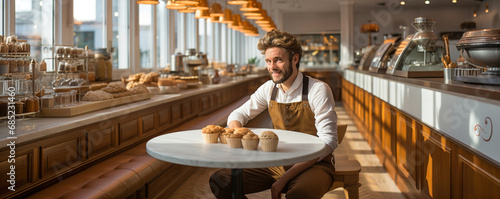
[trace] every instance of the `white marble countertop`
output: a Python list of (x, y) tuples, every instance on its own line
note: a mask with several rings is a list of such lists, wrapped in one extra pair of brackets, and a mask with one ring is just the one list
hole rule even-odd
[(184, 131), (161, 135), (149, 140), (146, 146), (148, 154), (158, 159), (168, 162), (185, 165), (214, 168), (231, 168), (235, 169), (252, 168), (259, 168), (275, 166), (284, 166), (319, 158), (324, 152), (326, 145), (318, 137), (303, 133), (276, 129), (250, 128), (256, 135), (263, 131), (270, 130), (274, 132), (278, 135), (279, 139), (278, 147), (276, 152), (265, 152), (261, 150), (260, 143), (258, 150), (245, 150), (242, 148), (231, 148), (226, 144), (217, 143), (213, 144), (204, 143), (202, 137), (201, 129)]
[(202, 85), (198, 88), (183, 89), (179, 94), (165, 94), (155, 95), (150, 99), (122, 105), (71, 117), (63, 118), (37, 118), (15, 119), (15, 135), (9, 135), (9, 128), (6, 120), (0, 124), (0, 146), (7, 146), (5, 145), (14, 139), (17, 144), (49, 136), (61, 132), (90, 124), (131, 113), (137, 111), (163, 104), (180, 99), (220, 89), (221, 87), (225, 87), (237, 84), (243, 81), (247, 81), (260, 77), (257, 75), (249, 75), (245, 76), (239, 76), (227, 82), (210, 85)]

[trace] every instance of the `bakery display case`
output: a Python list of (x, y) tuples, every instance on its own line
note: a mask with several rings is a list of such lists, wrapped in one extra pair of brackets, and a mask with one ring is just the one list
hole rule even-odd
[(40, 100), (36, 95), (39, 91), (39, 87), (37, 79), (38, 73), (35, 60), (30, 58), (30, 51), (31, 45), (24, 40), (18, 40), (17, 36), (12, 36), (6, 37), (0, 36), (0, 115), (0, 119), (9, 119), (30, 116), (40, 111), (39, 100)]
[(303, 56), (301, 60), (301, 66), (311, 67), (312, 66), (333, 67), (337, 67), (339, 63), (340, 55), (339, 56), (340, 50), (339, 48), (340, 44), (340, 34), (328, 33), (322, 33), (320, 34), (297, 34), (296, 36), (298, 40), (302, 47), (303, 52)]

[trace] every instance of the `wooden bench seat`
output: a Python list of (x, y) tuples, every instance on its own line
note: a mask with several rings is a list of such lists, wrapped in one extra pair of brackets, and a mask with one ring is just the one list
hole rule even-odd
[[(180, 186), (185, 179), (191, 175), (195, 168), (193, 167), (179, 165), (168, 163), (149, 156), (146, 151), (146, 141), (139, 145), (103, 161), (30, 196), (29, 198), (38, 199), (51, 199), (55, 198), (62, 199), (113, 198), (165, 198), (179, 186)], [(209, 114), (199, 116), (169, 131), (172, 132), (194, 129), (200, 129), (209, 124), (226, 125), (227, 118), (231, 111), (240, 106), (249, 99), (249, 95), (237, 101)], [(166, 191), (167, 188), (172, 191)]]

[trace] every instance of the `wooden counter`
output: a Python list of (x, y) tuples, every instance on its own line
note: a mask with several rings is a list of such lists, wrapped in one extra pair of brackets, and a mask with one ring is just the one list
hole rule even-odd
[[(67, 118), (38, 118), (16, 119), (16, 135), (9, 135), (7, 123), (0, 124), (0, 170), (7, 177), (11, 166), (15, 166), (15, 192), (8, 190), (9, 183), (4, 180), (0, 182), (0, 196), (22, 196), (24, 192), (28, 194), (34, 190), (72, 175), (101, 161), (163, 133), (194, 118), (213, 111), (252, 93), (269, 78), (265, 76), (250, 75), (243, 77), (237, 77), (227, 82), (214, 85), (203, 85), (198, 88), (191, 88), (183, 90), (178, 94), (155, 95), (151, 99), (105, 109)], [(10, 161), (9, 154), (15, 155), (15, 164)], [(9, 143), (15, 143), (13, 150)]]
[(479, 85), (456, 82), (445, 84), (443, 78), (405, 78), (354, 70), (345, 70), (344, 75), (342, 94), (342, 100), (346, 109), (353, 117), (359, 129), (402, 192), (409, 198), (500, 198), (500, 141), (496, 125), (500, 123), (500, 86)]

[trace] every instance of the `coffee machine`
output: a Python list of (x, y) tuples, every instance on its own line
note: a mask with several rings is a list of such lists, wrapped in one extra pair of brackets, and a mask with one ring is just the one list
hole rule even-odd
[(458, 81), (470, 83), (491, 84), (496, 85), (500, 85), (500, 29), (485, 29), (481, 30), (466, 31), (460, 40), (456, 45), (456, 47), (466, 62), (477, 68), (453, 68), (452, 79)]
[(443, 52), (443, 46), (436, 45), (437, 37), (433, 31), (436, 22), (431, 18), (417, 17), (412, 24), (417, 31), (416, 33), (408, 36), (400, 44), (391, 60), (386, 72), (388, 74), (405, 77), (443, 77), (443, 66), (441, 60)]

